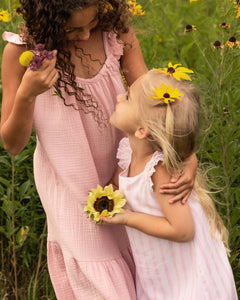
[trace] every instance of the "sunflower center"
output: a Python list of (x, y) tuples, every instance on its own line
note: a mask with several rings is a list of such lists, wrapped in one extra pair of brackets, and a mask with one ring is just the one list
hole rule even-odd
[(165, 98), (170, 98), (170, 97), (169, 93), (166, 93), (162, 96)]
[(173, 74), (175, 71), (176, 70), (172, 67), (169, 67), (167, 71), (168, 73)]
[(103, 196), (105, 197), (97, 198), (94, 204), (94, 206), (95, 210), (101, 213), (104, 210), (106, 210), (110, 212), (113, 211), (114, 206), (114, 202), (113, 200), (108, 198), (109, 197)]

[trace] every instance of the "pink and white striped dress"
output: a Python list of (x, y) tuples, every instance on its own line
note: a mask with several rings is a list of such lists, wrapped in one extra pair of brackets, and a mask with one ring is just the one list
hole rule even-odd
[[(192, 241), (183, 243), (174, 242), (150, 236), (133, 228), (127, 227), (127, 231), (129, 238), (136, 266), (136, 278), (137, 300), (230, 300), (237, 300), (235, 284), (231, 268), (223, 243), (219, 240), (213, 239), (209, 234), (208, 223), (200, 204), (191, 197), (188, 199), (195, 222), (195, 236)], [(128, 177), (128, 169), (131, 159), (131, 150), (128, 139), (125, 138), (121, 140), (117, 156), (119, 160), (119, 165), (123, 170), (119, 178), (119, 187), (123, 190), (127, 200), (129, 209), (139, 212), (150, 214), (157, 216), (164, 216), (158, 201), (152, 189), (153, 184), (151, 177), (158, 162), (163, 160), (163, 154), (157, 151), (155, 152), (142, 173), (134, 177)]]

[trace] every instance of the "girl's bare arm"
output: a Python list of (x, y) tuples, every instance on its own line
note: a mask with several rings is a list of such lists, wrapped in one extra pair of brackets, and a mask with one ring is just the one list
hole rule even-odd
[(52, 61), (45, 59), (40, 69), (36, 71), (32, 71), (21, 66), (19, 62), (19, 58), (22, 52), (26, 50), (25, 46), (8, 43), (4, 50), (2, 60), (2, 82), (3, 92), (1, 116), (1, 123), (0, 132), (4, 147), (11, 154), (15, 155), (21, 152), (28, 142), (31, 135), (35, 102), (36, 96), (50, 88), (58, 78), (58, 74), (55, 68), (56, 56)]

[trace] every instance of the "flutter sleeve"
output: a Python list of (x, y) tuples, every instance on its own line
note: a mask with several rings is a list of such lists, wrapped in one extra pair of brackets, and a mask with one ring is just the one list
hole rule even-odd
[(15, 33), (5, 31), (2, 36), (3, 40), (6, 41), (7, 41), (14, 44), (21, 45), (25, 44), (25, 42), (23, 42), (20, 36), (21, 35), (19, 35)]
[(120, 168), (124, 170), (128, 168), (130, 164), (131, 160), (132, 151), (130, 146), (129, 141), (127, 137), (125, 137), (120, 141), (119, 146), (117, 153), (117, 159), (119, 160), (118, 164)]

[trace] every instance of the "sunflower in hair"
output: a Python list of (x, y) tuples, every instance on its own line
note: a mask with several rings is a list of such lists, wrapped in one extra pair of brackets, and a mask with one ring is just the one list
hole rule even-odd
[(117, 190), (113, 191), (113, 187), (111, 183), (110, 185), (104, 187), (104, 188), (99, 185), (98, 185), (96, 189), (93, 189), (89, 192), (86, 205), (84, 209), (84, 212), (88, 213), (90, 218), (98, 223), (101, 223), (100, 218), (101, 216), (108, 217), (113, 217), (115, 214), (124, 212), (125, 211), (121, 208), (125, 205), (126, 201), (123, 195), (120, 190)]
[(167, 104), (173, 102), (177, 99), (181, 101), (181, 96), (183, 96), (183, 94), (179, 92), (177, 88), (173, 89), (171, 83), (167, 88), (163, 82), (161, 84), (161, 88), (157, 87), (151, 91), (155, 94), (153, 96), (149, 96), (149, 98), (151, 98), (162, 101)]

